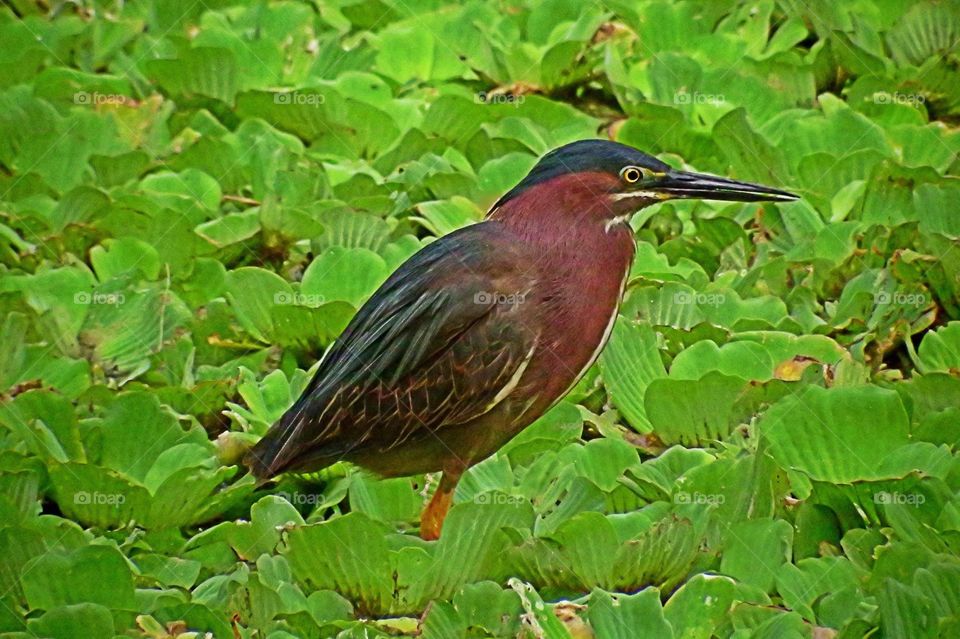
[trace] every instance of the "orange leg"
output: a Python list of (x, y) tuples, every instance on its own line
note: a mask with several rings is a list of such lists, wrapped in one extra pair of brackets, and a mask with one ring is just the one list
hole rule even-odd
[(444, 520), (452, 504), (455, 488), (463, 472), (463, 468), (448, 468), (443, 471), (439, 486), (428, 504), (422, 513), (420, 525), (420, 535), (422, 539), (429, 541), (437, 540), (440, 536)]

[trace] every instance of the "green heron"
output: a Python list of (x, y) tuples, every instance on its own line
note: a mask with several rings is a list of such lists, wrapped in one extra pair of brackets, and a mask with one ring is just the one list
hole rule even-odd
[(612, 330), (634, 253), (634, 235), (628, 221), (634, 213), (650, 204), (676, 198), (742, 201), (792, 201), (796, 196), (781, 190), (705, 174), (681, 171), (631, 147), (610, 141), (583, 139), (548, 152), (518, 185), (496, 201), (483, 222), (455, 231), (431, 243), (407, 260), (363, 305), (325, 357), (304, 393), (247, 455), (246, 462), (261, 481), (286, 471), (313, 471), (345, 459), (385, 477), (443, 471), (439, 485), (421, 518), (420, 533), (424, 539), (437, 539), (459, 479), (467, 468), (485, 459), (560, 400), (595, 361)]

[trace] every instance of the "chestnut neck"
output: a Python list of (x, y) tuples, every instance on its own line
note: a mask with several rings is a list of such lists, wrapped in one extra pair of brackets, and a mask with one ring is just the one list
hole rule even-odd
[(592, 226), (603, 232), (606, 220), (616, 216), (610, 206), (609, 193), (617, 184), (617, 179), (605, 173), (588, 172), (561, 175), (530, 187), (498, 206), (489, 213), (488, 218), (499, 222), (524, 239), (534, 242), (560, 240), (563, 234), (586, 232)]
[(619, 181), (616, 176), (600, 172), (583, 172), (562, 175), (532, 186), (498, 206), (489, 213), (488, 219), (499, 223), (531, 247), (550, 252), (586, 254), (589, 259), (589, 251), (610, 251), (622, 255), (627, 246), (631, 255), (633, 251), (633, 233), (626, 224), (610, 224), (618, 215), (608, 194), (617, 189)]

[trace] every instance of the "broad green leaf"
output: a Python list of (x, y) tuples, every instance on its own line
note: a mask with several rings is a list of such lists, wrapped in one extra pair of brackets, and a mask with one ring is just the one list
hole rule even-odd
[(31, 390), (17, 396), (14, 400), (0, 405), (0, 421), (19, 441), (18, 445), (41, 459), (54, 460), (62, 462), (72, 459), (83, 461), (86, 457), (81, 438), (81, 433), (75, 413), (67, 399), (49, 391), (39, 390)]
[(267, 342), (275, 330), (273, 311), (277, 304), (289, 303), (295, 298), (291, 285), (274, 273), (257, 267), (244, 267), (227, 273), (226, 292), (227, 297), (237, 314), (237, 318), (248, 332), (260, 341)]
[(95, 603), (81, 603), (73, 605), (66, 605), (53, 608), (49, 610), (40, 617), (29, 621), (28, 626), (31, 632), (38, 636), (48, 637), (52, 639), (68, 639), (75, 636), (77, 629), (82, 628), (85, 636), (91, 639), (110, 639), (115, 636), (113, 617), (109, 608)]
[(322, 213), (318, 218), (323, 227), (323, 233), (312, 241), (313, 250), (318, 254), (333, 246), (339, 246), (347, 248), (365, 248), (379, 253), (383, 250), (390, 236), (390, 223), (376, 216), (355, 211), (333, 209)]
[(728, 614), (734, 598), (734, 582), (726, 577), (701, 573), (695, 576), (673, 593), (663, 608), (665, 619), (675, 630), (674, 636), (695, 639), (709, 639)]
[(940, 55), (955, 48), (960, 35), (960, 9), (953, 5), (930, 2), (921, 2), (916, 4), (902, 16), (886, 35), (892, 57), (900, 64), (918, 66), (934, 55)]
[(877, 599), (880, 605), (881, 625), (885, 633), (892, 635), (902, 634), (914, 637), (937, 637), (937, 622), (932, 601), (914, 589), (893, 579), (885, 579)]
[(359, 307), (387, 277), (388, 273), (384, 260), (370, 250), (361, 248), (344, 248), (335, 246), (328, 249), (314, 260), (304, 273), (301, 288), (302, 294), (319, 303), (338, 301), (348, 302), (355, 307)]
[(229, 214), (197, 226), (195, 232), (219, 248), (240, 242), (251, 238), (260, 231), (260, 224), (259, 213), (255, 211)]
[[(23, 568), (23, 586), (27, 601), (33, 609), (53, 610), (64, 605), (90, 603), (109, 607), (131, 610), (135, 609), (133, 574), (123, 556), (116, 548), (99, 545), (90, 545), (70, 552), (53, 551), (39, 557)], [(95, 583), (98, 587), (90, 588)]]
[(238, 521), (229, 534), (231, 544), (236, 552), (242, 557), (253, 559), (275, 551), (284, 530), (289, 527), (304, 524), (303, 518), (292, 504), (308, 501), (311, 496), (303, 492), (288, 492), (263, 497), (250, 507), (250, 522)]
[(358, 513), (352, 513), (323, 523), (296, 527), (288, 533), (286, 555), (294, 575), (299, 582), (313, 589), (327, 589), (334, 590), (350, 600), (362, 611), (370, 612), (391, 610), (394, 593), (393, 584), (383, 576), (391, 574), (390, 554), (386, 542), (387, 528)]
[(793, 528), (785, 520), (754, 519), (736, 523), (728, 527), (725, 532), (726, 542), (721, 561), (721, 571), (737, 580), (754, 585), (768, 592), (772, 592), (778, 568), (790, 559), (792, 552)]
[(748, 422), (762, 404), (771, 402), (790, 392), (789, 387), (778, 381), (762, 384), (754, 384), (740, 377), (725, 375), (717, 371), (711, 371), (698, 380), (663, 378), (654, 380), (647, 388), (644, 398), (645, 410), (655, 433), (665, 443), (703, 444), (726, 437), (739, 424)]
[(141, 187), (145, 192), (167, 200), (175, 208), (179, 208), (185, 202), (195, 202), (209, 211), (215, 211), (219, 209), (221, 197), (221, 188), (214, 177), (195, 169), (188, 169), (179, 173), (165, 172), (154, 173), (141, 180)]
[(611, 594), (598, 589), (591, 592), (588, 614), (590, 625), (598, 635), (612, 639), (630, 639), (638, 635), (655, 639), (671, 639), (675, 636), (673, 629), (664, 617), (659, 591), (653, 588), (649, 588), (632, 595)]
[(774, 361), (766, 348), (759, 344), (745, 341), (729, 343), (720, 348), (710, 340), (705, 340), (696, 343), (678, 354), (670, 368), (670, 379), (699, 379), (712, 370), (731, 376), (739, 376), (745, 379), (766, 381), (774, 377)]
[(441, 537), (437, 544), (434, 557), (436, 564), (428, 580), (422, 572), (414, 578), (411, 594), (421, 594), (425, 598), (437, 597), (448, 598), (466, 583), (490, 576), (498, 577), (508, 573), (503, 552), (506, 538), (502, 528), (529, 528), (532, 521), (532, 510), (528, 503), (467, 503), (455, 504), (447, 516)]
[(410, 523), (417, 520), (424, 505), (424, 499), (416, 492), (422, 481), (421, 477), (377, 480), (363, 474), (352, 477), (349, 492), (349, 497), (352, 510), (363, 513), (375, 520), (393, 525)]
[(62, 346), (62, 350), (68, 350), (73, 344), (85, 320), (90, 308), (91, 293), (95, 285), (94, 276), (87, 268), (75, 267), (49, 268), (43, 267), (29, 275), (14, 275), (6, 278), (0, 286), (1, 291), (20, 291), (29, 307), (40, 317), (40, 328), (47, 334), (47, 338), (52, 342)]
[(443, 201), (423, 202), (418, 205), (417, 209), (421, 216), (413, 219), (419, 222), (433, 234), (439, 237), (469, 224), (479, 221), (482, 217), (482, 212), (470, 201), (460, 197), (455, 197), (450, 200)]
[[(902, 477), (916, 470), (937, 476), (944, 472), (944, 451), (926, 443), (909, 443), (909, 419), (896, 392), (873, 386), (827, 388), (806, 387), (781, 399), (760, 418), (757, 429), (770, 444), (770, 452), (782, 467), (801, 471), (815, 479), (839, 483)], [(871, 414), (871, 419), (867, 423), (861, 418), (865, 414)], [(871, 442), (870, 446), (862, 446), (865, 436)]]
[(112, 368), (112, 373), (124, 382), (145, 372), (150, 367), (149, 356), (162, 349), (166, 341), (171, 339), (191, 315), (183, 302), (164, 285), (155, 284), (136, 289), (116, 287), (112, 282), (98, 287), (92, 292), (77, 298), (79, 303), (90, 305), (90, 310), (80, 336), (83, 341), (93, 349), (94, 359)]
[(573, 639), (570, 633), (564, 625), (547, 605), (532, 585), (512, 577), (507, 584), (517, 593), (527, 617), (529, 626), (534, 635), (546, 639)]
[(160, 263), (159, 256), (155, 248), (147, 243), (133, 238), (122, 238), (105, 241), (102, 245), (91, 248), (90, 259), (99, 280), (105, 282), (111, 278), (121, 276), (134, 269), (140, 272), (144, 278), (151, 280), (156, 279), (160, 273)]
[(160, 584), (188, 589), (193, 586), (199, 576), (202, 565), (198, 561), (181, 559), (176, 557), (169, 557), (159, 554), (143, 554), (135, 557), (135, 562), (143, 575), (156, 580)]
[(656, 338), (654, 331), (644, 324), (633, 323), (620, 316), (616, 321), (609, 343), (602, 353), (599, 362), (605, 385), (613, 402), (634, 429), (640, 432), (648, 432), (652, 429), (643, 401), (644, 394), (649, 384), (654, 380), (665, 376), (665, 371), (660, 356)]
[(173, 95), (182, 97), (203, 96), (217, 99), (227, 103), (233, 103), (238, 87), (238, 77), (241, 71), (232, 52), (225, 49), (206, 47), (199, 47), (185, 50), (175, 59), (161, 59), (151, 60), (146, 63), (147, 71), (161, 87)]
[(746, 109), (740, 108), (727, 114), (716, 123), (713, 130), (714, 138), (732, 166), (737, 178), (767, 184), (783, 184), (789, 177), (787, 161), (783, 155), (753, 130), (747, 120)]
[(951, 322), (937, 330), (926, 334), (920, 344), (918, 351), (919, 360), (918, 365), (924, 373), (931, 373), (937, 371), (955, 373), (960, 367), (960, 322)]

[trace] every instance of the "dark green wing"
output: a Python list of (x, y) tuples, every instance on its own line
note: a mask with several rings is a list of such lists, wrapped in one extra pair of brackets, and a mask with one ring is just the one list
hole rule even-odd
[(359, 450), (387, 451), (412, 438), (424, 436), (445, 426), (464, 423), (487, 412), (503, 398), (531, 358), (539, 329), (525, 314), (524, 301), (534, 282), (511, 239), (493, 223), (480, 223), (434, 241), (403, 264), (362, 307), (324, 359), (304, 394), (253, 449), (247, 461), (258, 477), (270, 477), (286, 470), (320, 468)]

